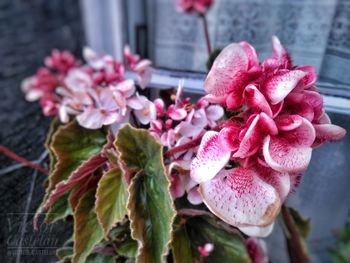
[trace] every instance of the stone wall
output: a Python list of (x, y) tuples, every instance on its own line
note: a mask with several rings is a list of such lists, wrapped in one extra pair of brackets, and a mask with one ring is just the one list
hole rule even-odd
[[(43, 58), (49, 53), (52, 48), (67, 49), (79, 56), (84, 39), (79, 1), (63, 0), (0, 0), (0, 144), (5, 146), (29, 160), (38, 160), (45, 150), (43, 145), (50, 121), (41, 114), (40, 107), (35, 103), (29, 103), (25, 101), (20, 89), (20, 83), (23, 78), (33, 74), (42, 63)], [(34, 172), (32, 168), (16, 168), (16, 162), (0, 154), (0, 262), (53, 262), (57, 259), (52, 254), (54, 249), (38, 249), (32, 250), (28, 247), (43, 245), (44, 239), (55, 246), (60, 246), (65, 239), (69, 236), (70, 228), (60, 223), (55, 224), (53, 228), (33, 232), (31, 222), (32, 215), (39, 205), (44, 193), (42, 184), (47, 175)], [(50, 255), (20, 255), (18, 247), (22, 237), (23, 254), (37, 253), (50, 254)], [(42, 165), (46, 165), (47, 160), (43, 160)], [(27, 225), (24, 230), (23, 225)]]

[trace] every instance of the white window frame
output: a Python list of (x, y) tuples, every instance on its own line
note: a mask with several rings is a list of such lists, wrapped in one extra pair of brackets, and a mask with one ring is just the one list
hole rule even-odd
[[(126, 31), (128, 23), (125, 20), (126, 4), (125, 0), (84, 0), (80, 0), (85, 32), (86, 34), (87, 45), (99, 52), (113, 54), (117, 60), (122, 60), (122, 55), (123, 47), (126, 42), (127, 32), (130, 28)], [(159, 69), (155, 68), (150, 84), (150, 88), (162, 89), (172, 87), (176, 87), (180, 79), (185, 79), (184, 88), (186, 92), (197, 94), (204, 94), (203, 84), (206, 75), (202, 73), (192, 73), (188, 72)], [(350, 92), (349, 87), (343, 85), (318, 81), (317, 86), (323, 97), (324, 101), (324, 107), (328, 112), (346, 114), (350, 114), (350, 97), (345, 95)], [(138, 3), (144, 0), (126, 0)], [(132, 73), (127, 74), (132, 77)]]

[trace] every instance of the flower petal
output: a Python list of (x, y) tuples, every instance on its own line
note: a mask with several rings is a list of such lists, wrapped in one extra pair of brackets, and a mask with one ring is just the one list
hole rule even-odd
[(245, 88), (244, 95), (245, 100), (248, 107), (253, 109), (254, 110), (260, 110), (266, 113), (267, 115), (272, 116), (272, 111), (270, 106), (265, 97), (257, 88), (257, 87), (252, 84), (250, 84)]
[(231, 152), (226, 146), (222, 145), (219, 134), (218, 132), (208, 131), (203, 137), (196, 156), (193, 160), (191, 166), (191, 176), (194, 181), (199, 182), (204, 182), (209, 180), (213, 178), (226, 164), (230, 158)]
[(198, 189), (198, 187), (193, 187), (187, 194), (187, 198), (190, 203), (194, 205), (198, 205), (202, 203), (203, 202), (202, 197), (199, 192)]
[(249, 65), (248, 57), (243, 47), (236, 43), (233, 43), (228, 46), (222, 50), (218, 57), (216, 58), (210, 71), (206, 78), (204, 86), (207, 93), (212, 94), (216, 96), (224, 96), (236, 89), (242, 90), (244, 85), (246, 82), (245, 76), (248, 69), (248, 63)]
[(304, 78), (305, 77), (307, 73), (303, 71), (299, 70), (282, 70), (275, 74), (266, 82), (265, 87), (265, 91), (272, 104), (276, 104), (280, 102), (296, 87), (300, 80)]
[(277, 126), (280, 131), (288, 131), (293, 130), (297, 128), (302, 124), (303, 120), (303, 118), (298, 115), (282, 115), (275, 118), (275, 122)]
[(90, 129), (97, 129), (102, 127), (103, 123), (103, 115), (99, 109), (89, 108), (88, 108), (81, 114), (77, 116), (77, 120), (80, 125), (85, 128)]
[(217, 121), (218, 120), (223, 117), (224, 113), (224, 111), (222, 107), (218, 105), (210, 105), (210, 106), (206, 108), (206, 115), (209, 120)]
[(203, 201), (212, 212), (228, 224), (238, 227), (258, 226), (263, 227), (271, 224), (279, 213), (281, 201), (277, 192), (272, 186), (261, 179), (255, 170), (239, 167), (229, 170), (223, 170), (212, 180), (200, 184), (200, 192), (203, 198)]
[(316, 136), (318, 140), (327, 141), (334, 141), (342, 139), (345, 135), (346, 134), (346, 130), (343, 128), (339, 126), (331, 124), (319, 124), (314, 126), (316, 132)]
[(303, 88), (307, 88), (311, 86), (316, 83), (317, 77), (316, 69), (312, 66), (308, 65), (303, 65), (305, 66), (298, 66), (297, 69), (302, 71), (307, 72), (307, 74), (303, 79), (303, 80), (305, 87)]
[(291, 176), (287, 173), (281, 173), (274, 170), (268, 167), (258, 166), (259, 175), (263, 180), (273, 186), (276, 190), (277, 191), (282, 202), (284, 201), (290, 192), (292, 187)]
[(311, 147), (296, 147), (292, 145), (285, 139), (267, 136), (264, 141), (263, 152), (266, 163), (273, 169), (277, 171), (283, 172), (287, 172), (296, 173), (305, 171), (311, 159), (312, 149)]
[(249, 236), (262, 238), (266, 237), (271, 234), (271, 233), (273, 229), (274, 223), (264, 227), (254, 226), (243, 227), (239, 227), (239, 230), (243, 232), (245, 234)]
[(239, 43), (244, 49), (248, 57), (249, 64), (249, 68), (253, 68), (254, 67), (259, 66), (259, 61), (255, 48), (248, 43), (249, 42), (244, 41)]
[(248, 128), (245, 133), (239, 145), (239, 147), (238, 151), (233, 154), (232, 156), (236, 158), (245, 158), (253, 154), (258, 150), (260, 139), (260, 134), (258, 125), (260, 115), (256, 115)]
[(143, 103), (139, 97), (140, 96), (134, 96), (130, 98), (127, 101), (127, 105), (131, 108), (135, 110), (141, 110), (143, 107)]

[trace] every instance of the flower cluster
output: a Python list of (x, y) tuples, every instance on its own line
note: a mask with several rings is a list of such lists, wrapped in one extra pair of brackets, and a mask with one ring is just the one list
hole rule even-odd
[[(151, 121), (149, 131), (166, 147), (170, 150), (175, 147), (179, 147), (196, 139), (203, 135), (206, 131), (215, 128), (218, 120), (222, 118), (224, 112), (222, 107), (218, 105), (210, 105), (206, 99), (202, 98), (195, 104), (190, 104), (190, 98), (182, 99), (183, 87), (183, 82), (180, 82), (176, 95), (173, 99), (174, 103), (170, 105), (166, 108), (163, 100), (157, 98), (154, 102), (157, 114), (157, 118)], [(189, 174), (190, 166), (196, 151), (195, 147), (178, 152), (173, 155), (173, 159), (168, 167), (169, 174), (171, 181), (171, 191), (174, 198), (182, 197), (187, 191), (187, 199), (193, 204), (201, 204), (202, 200), (197, 190), (198, 183), (192, 180)]]
[(203, 14), (211, 7), (214, 2), (214, 0), (177, 0), (176, 4), (177, 8), (180, 12), (190, 13), (194, 13)]
[(221, 104), (230, 111), (240, 112), (222, 124), (219, 131), (209, 131), (204, 135), (196, 156), (191, 165), (191, 178), (200, 184), (199, 189), (205, 203), (210, 210), (224, 221), (239, 228), (246, 234), (254, 236), (266, 236), (272, 229), (274, 220), (277, 215), (284, 200), (297, 183), (301, 173), (305, 171), (310, 161), (313, 148), (325, 142), (341, 139), (345, 134), (345, 129), (332, 124), (324, 111), (322, 97), (315, 86), (316, 72), (312, 66), (294, 66), (289, 55), (276, 37), (273, 37), (273, 55), (260, 63), (254, 48), (246, 42), (231, 44), (222, 51), (215, 61), (205, 81), (206, 97), (208, 101)]
[[(84, 127), (90, 129), (97, 129), (105, 125), (124, 122), (128, 120), (131, 111), (134, 111), (140, 122), (146, 124), (155, 117), (154, 105), (145, 96), (139, 96), (136, 92), (136, 83), (144, 89), (151, 77), (151, 62), (148, 60), (141, 60), (138, 55), (133, 55), (127, 46), (124, 51), (125, 65), (123, 63), (116, 61), (113, 57), (106, 55), (101, 56), (97, 54), (90, 48), (84, 48), (83, 53), (86, 64), (80, 63), (72, 54), (67, 51), (61, 52), (55, 49), (50, 56), (45, 59), (45, 67), (39, 69), (35, 75), (24, 80), (22, 84), (22, 89), (25, 94), (28, 101), (33, 101), (40, 100), (44, 115), (48, 116), (53, 115), (58, 115), (61, 121), (65, 123), (69, 121), (70, 115), (75, 116), (79, 124)], [(135, 72), (137, 77), (136, 81), (129, 79), (125, 79), (125, 68)]]

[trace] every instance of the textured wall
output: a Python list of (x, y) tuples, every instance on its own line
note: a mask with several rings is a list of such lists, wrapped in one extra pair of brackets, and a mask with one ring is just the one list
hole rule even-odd
[[(48, 54), (52, 48), (67, 49), (77, 54), (81, 50), (84, 40), (79, 1), (59, 0), (0, 0), (0, 144), (4, 145), (29, 160), (37, 160), (44, 151), (43, 144), (50, 120), (42, 116), (41, 112), (37, 104), (24, 101), (20, 88), (20, 83), (23, 78), (34, 73), (41, 64), (44, 56)], [(55, 256), (21, 256), (17, 248), (22, 236), (22, 247), (28, 247), (42, 245), (46, 247), (50, 244), (54, 246), (61, 245), (69, 230), (63, 228), (61, 224), (55, 225), (53, 229), (42, 229), (38, 232), (33, 232), (31, 225), (31, 214), (24, 216), (25, 213), (34, 213), (43, 196), (42, 183), (46, 176), (40, 173), (35, 173), (33, 169), (23, 168), (6, 173), (6, 169), (17, 163), (0, 154), (0, 262), (55, 262)], [(50, 255), (55, 249), (45, 249)], [(22, 228), (24, 222), (28, 223), (26, 229)], [(29, 248), (24, 254), (31, 253)], [(9, 255), (12, 251), (16, 255)]]

